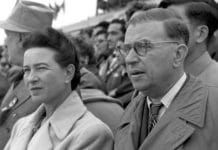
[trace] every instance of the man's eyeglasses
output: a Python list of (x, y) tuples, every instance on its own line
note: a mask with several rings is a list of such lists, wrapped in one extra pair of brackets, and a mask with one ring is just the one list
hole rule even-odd
[(137, 55), (142, 56), (146, 56), (147, 52), (153, 49), (155, 46), (166, 43), (171, 43), (180, 44), (179, 42), (175, 41), (164, 41), (152, 42), (148, 40), (142, 40), (129, 44), (125, 44), (117, 45), (116, 49), (118, 50), (123, 57), (126, 57), (129, 53), (132, 48), (136, 53)]

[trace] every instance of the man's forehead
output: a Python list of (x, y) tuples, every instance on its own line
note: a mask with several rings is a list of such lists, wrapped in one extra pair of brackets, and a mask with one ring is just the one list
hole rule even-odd
[(163, 25), (163, 23), (159, 21), (149, 21), (147, 22), (139, 23), (135, 25), (129, 25), (129, 27), (127, 29), (125, 36), (125, 43), (131, 43), (142, 39), (146, 39), (152, 41), (159, 40), (165, 38), (165, 33)]
[(93, 35), (95, 35), (101, 30), (103, 30), (103, 27), (97, 26), (99, 27), (95, 27), (93, 30)]
[(119, 23), (111, 23), (108, 28), (108, 32), (114, 31), (118, 31), (121, 30), (121, 24)]

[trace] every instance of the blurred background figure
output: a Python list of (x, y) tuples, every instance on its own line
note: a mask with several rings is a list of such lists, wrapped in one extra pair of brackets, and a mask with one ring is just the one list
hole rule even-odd
[(95, 38), (95, 46), (94, 44), (95, 50), (95, 55), (97, 63), (97, 67), (100, 66), (98, 65), (102, 63), (101, 62), (105, 60), (109, 54), (107, 53), (109, 52), (108, 49), (107, 32), (106, 30), (102, 30), (98, 32), (97, 31)]
[(95, 67), (93, 63), (93, 67), (88, 67), (90, 62), (93, 61), (94, 63), (94, 56), (93, 49), (92, 45), (91, 45), (79, 37), (71, 37), (71, 41), (74, 43), (77, 50), (79, 54), (80, 59), (86, 60), (81, 62), (88, 62), (86, 63), (80, 63), (80, 72), (81, 76), (80, 81), (78, 88), (81, 93), (82, 99), (85, 104), (90, 111), (96, 116), (102, 120), (102, 121), (108, 125), (113, 132), (115, 134), (119, 121), (123, 113), (123, 110), (121, 102), (117, 99), (115, 99), (105, 94), (106, 93), (105, 84), (99, 79), (98, 75), (96, 75), (88, 69)]
[(0, 46), (0, 105), (2, 101), (2, 100), (6, 93), (10, 85), (10, 81), (9, 83), (7, 76), (8, 72), (7, 74), (8, 71), (7, 71), (11, 66), (8, 64), (4, 54), (5, 53), (5, 49), (4, 46)]
[(89, 88), (103, 90), (101, 91), (105, 92), (105, 86), (98, 76), (98, 71), (96, 65), (96, 60), (94, 54), (94, 50), (93, 46), (84, 40), (80, 37), (71, 37), (71, 41), (76, 45), (80, 60), (81, 81), (80, 82), (79, 87), (83, 89), (84, 88)]
[(109, 25), (110, 24), (106, 21), (103, 21), (97, 24), (97, 25), (93, 27), (92, 32), (92, 37), (94, 41), (95, 39), (96, 35), (99, 31), (106, 30), (107, 30), (107, 29)]

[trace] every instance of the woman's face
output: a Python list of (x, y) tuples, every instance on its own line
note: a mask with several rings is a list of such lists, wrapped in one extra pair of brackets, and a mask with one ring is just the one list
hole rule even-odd
[(23, 66), (24, 72), (24, 80), (27, 87), (34, 101), (39, 101), (42, 103), (52, 103), (57, 100), (58, 101), (60, 101), (63, 96), (64, 98), (63, 92), (64, 94), (67, 88), (68, 88), (67, 83), (68, 81), (69, 83), (69, 77), (66, 69), (61, 67), (55, 60), (54, 57), (56, 53), (56, 52), (48, 48), (41, 48), (37, 47), (35, 48), (31, 48), (26, 50), (24, 54), (24, 62)]

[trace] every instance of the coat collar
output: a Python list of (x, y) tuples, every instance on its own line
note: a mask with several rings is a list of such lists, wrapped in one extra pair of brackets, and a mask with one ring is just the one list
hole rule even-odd
[(206, 88), (202, 85), (201, 81), (200, 81), (189, 75), (185, 83), (180, 91), (175, 98), (170, 106), (165, 113), (160, 119), (153, 129), (148, 135), (144, 143), (140, 146), (140, 150), (149, 145), (153, 145), (153, 148), (156, 149), (156, 145), (164, 145), (164, 149), (175, 149), (179, 147), (183, 142), (193, 134), (195, 130), (195, 126), (200, 128), (204, 126), (205, 121), (206, 109), (206, 105), (208, 96), (208, 92)]
[[(189, 76), (189, 78), (187, 82), (184, 84), (186, 84), (176, 98), (174, 103), (172, 106), (174, 105), (178, 113), (178, 117), (187, 121), (199, 127), (203, 127), (205, 122), (206, 108), (208, 97), (208, 91), (205, 87), (200, 80), (193, 78), (195, 77)], [(175, 106), (176, 104), (177, 106), (177, 107)]]
[(204, 52), (202, 55), (193, 62), (190, 63), (185, 66), (185, 68), (186, 72), (187, 72), (195, 76), (198, 76), (207, 69), (207, 68), (213, 61), (211, 57), (210, 57), (208, 52)]
[[(116, 138), (122, 141), (126, 141), (130, 144), (125, 147), (127, 148), (129, 145), (135, 148), (132, 149), (137, 149), (142, 150), (146, 148), (148, 149), (155, 150), (159, 148), (158, 146), (162, 145), (163, 150), (173, 149), (178, 147), (189, 137), (194, 133), (196, 127), (203, 127), (205, 122), (206, 106), (208, 95), (208, 90), (202, 85), (201, 81), (187, 74), (187, 79), (180, 90), (177, 94), (169, 107), (150, 133), (148, 135), (144, 141), (138, 149), (137, 144), (138, 146), (137, 138), (139, 137), (140, 133), (139, 129), (141, 128), (142, 111), (144, 103), (146, 100), (144, 95), (139, 92), (135, 92), (134, 97), (129, 105), (126, 109), (118, 128), (119, 132), (116, 134), (121, 136), (118, 136)], [(122, 146), (120, 147), (124, 147), (126, 146)]]
[[(201, 81), (197, 79), (190, 75), (188, 75), (186, 80), (183, 86), (176, 96), (169, 108), (170, 109), (165, 112), (171, 111), (169, 112), (173, 111), (177, 112), (173, 115), (175, 115), (179, 118), (183, 119), (199, 127), (203, 127), (204, 125), (205, 120), (206, 106), (208, 94), (208, 90), (203, 86)], [(137, 111), (137, 107), (142, 103), (141, 101), (145, 100), (145, 96), (143, 96), (143, 94), (139, 92), (137, 96), (135, 98), (132, 103), (134, 103), (132, 108), (134, 113)], [(132, 116), (130, 117), (124, 118), (124, 122), (127, 122), (131, 121), (131, 117), (133, 117), (132, 115), (126, 115), (128, 116)]]
[[(86, 113), (87, 109), (82, 102), (79, 96), (76, 91), (73, 91), (63, 103), (59, 106), (48, 120), (54, 132), (59, 139), (62, 139), (66, 137), (66, 136), (72, 128), (75, 123)], [(30, 124), (36, 124), (43, 112), (45, 112), (45, 108), (43, 104), (36, 110), (36, 111), (33, 115), (33, 116), (30, 122), (32, 123)]]

